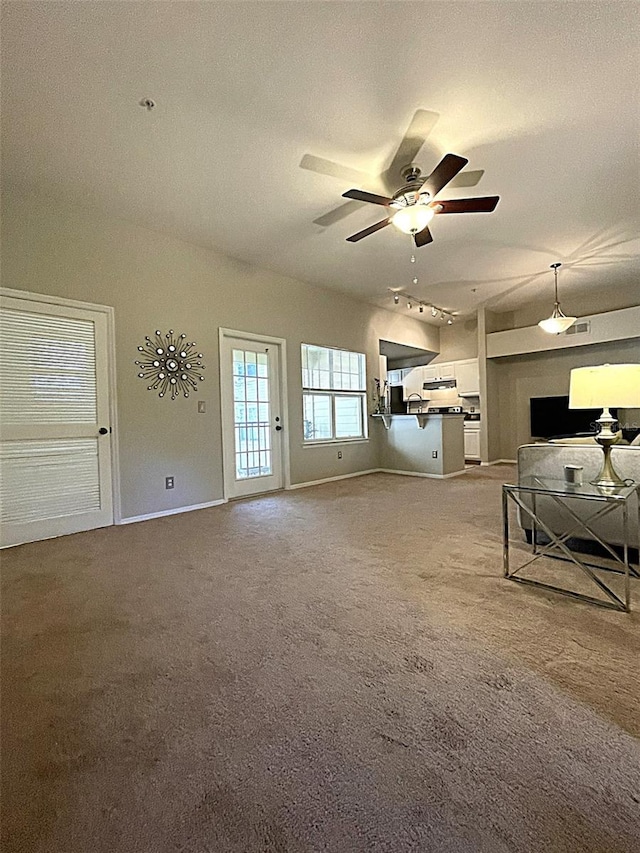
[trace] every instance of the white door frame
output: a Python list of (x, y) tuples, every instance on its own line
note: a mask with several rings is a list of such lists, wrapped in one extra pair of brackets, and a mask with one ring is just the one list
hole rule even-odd
[[(289, 431), (286, 339), (226, 328), (219, 327), (219, 363), (221, 434), (223, 445), (225, 440), (225, 425), (231, 416), (226, 404), (223, 389), (223, 347), (225, 339), (237, 339), (253, 341), (278, 347), (279, 361), (280, 403), (281, 419), (285, 429), (282, 444), (282, 459), (283, 489), (290, 489), (291, 485), (290, 470), (290, 451), (288, 435)], [(224, 464), (224, 451), (223, 454), (223, 486), (225, 499), (229, 500), (228, 473)]]
[(107, 360), (110, 422), (111, 430), (110, 436), (111, 462), (111, 486), (114, 524), (120, 524), (122, 519), (118, 432), (116, 385), (115, 332), (115, 313), (113, 307), (54, 296), (0, 287), (0, 295), (15, 299), (84, 310), (105, 315), (107, 328)]

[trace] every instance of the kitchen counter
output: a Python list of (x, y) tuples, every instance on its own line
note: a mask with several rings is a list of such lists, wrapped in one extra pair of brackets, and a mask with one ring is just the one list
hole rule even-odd
[(464, 413), (441, 413), (424, 411), (420, 412), (416, 412), (405, 413), (377, 413), (372, 415), (372, 417), (381, 419), (387, 429), (389, 429), (392, 418), (417, 418), (419, 428), (424, 428), (425, 422), (427, 418), (437, 418), (464, 417)]
[(387, 470), (439, 478), (449, 477), (464, 471), (464, 413), (424, 413), (373, 415), (380, 421), (384, 420), (386, 428), (382, 446), (383, 468)]

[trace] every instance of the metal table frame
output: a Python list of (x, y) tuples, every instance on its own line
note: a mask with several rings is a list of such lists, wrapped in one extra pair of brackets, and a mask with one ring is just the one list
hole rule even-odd
[[(631, 524), (630, 499), (638, 490), (639, 500), (637, 523), (640, 561), (640, 484), (633, 483), (619, 489), (600, 488), (589, 483), (577, 485), (568, 484), (563, 480), (533, 477), (525, 477), (518, 485), (504, 484), (502, 488), (503, 534), (503, 556), (504, 578), (517, 582), (546, 589), (603, 607), (629, 612), (631, 608), (631, 592), (630, 577), (640, 578), (640, 574), (630, 563), (629, 547)], [(608, 600), (600, 599), (540, 581), (516, 576), (519, 572), (544, 555), (572, 562), (587, 575), (606, 596)], [(532, 558), (516, 569), (511, 571), (509, 553), (509, 499), (532, 519)], [(584, 531), (610, 554), (615, 565), (608, 566), (592, 562), (591, 554), (588, 562), (569, 548), (566, 542), (580, 530)], [(557, 535), (538, 515), (536, 498), (541, 495), (549, 497), (567, 512), (575, 524)], [(623, 528), (622, 557), (594, 531), (592, 526), (598, 519), (621, 509)], [(624, 574), (624, 601), (594, 573), (593, 568)], [(571, 500), (581, 500), (597, 503), (597, 508), (583, 520), (567, 503)], [(550, 540), (548, 544), (539, 547), (537, 540), (537, 530), (543, 531)], [(523, 493), (531, 495), (532, 506), (528, 506), (522, 498)]]

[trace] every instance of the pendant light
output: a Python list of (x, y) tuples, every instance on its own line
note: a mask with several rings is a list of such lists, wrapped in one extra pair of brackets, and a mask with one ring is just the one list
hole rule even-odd
[(555, 298), (553, 311), (550, 317), (539, 322), (538, 325), (544, 332), (551, 334), (559, 334), (567, 330), (576, 321), (577, 317), (568, 317), (562, 311), (558, 299), (558, 268), (562, 265), (559, 261), (550, 265), (550, 268), (554, 270), (555, 288)]

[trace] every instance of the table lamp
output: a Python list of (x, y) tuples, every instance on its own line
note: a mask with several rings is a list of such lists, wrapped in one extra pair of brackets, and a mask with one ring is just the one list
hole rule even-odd
[(618, 437), (611, 427), (618, 421), (610, 415), (609, 407), (632, 408), (640, 408), (640, 364), (606, 364), (604, 365), (571, 369), (570, 382), (569, 409), (578, 409), (603, 408), (603, 412), (597, 422), (601, 428), (595, 438), (604, 449), (604, 460), (602, 468), (597, 478), (590, 482), (594, 485), (611, 488), (619, 488), (627, 484), (617, 473), (613, 467), (610, 456), (611, 448)]

